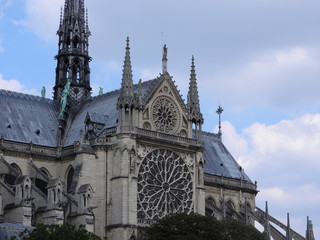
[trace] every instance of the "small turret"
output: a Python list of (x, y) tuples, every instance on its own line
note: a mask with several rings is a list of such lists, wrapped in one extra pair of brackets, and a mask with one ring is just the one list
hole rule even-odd
[(123, 68), (122, 81), (120, 91), (120, 95), (118, 99), (117, 107), (119, 112), (119, 127), (132, 127), (133, 125), (133, 109), (138, 108), (139, 103), (137, 94), (134, 94), (133, 85), (133, 80), (131, 62), (130, 56), (129, 37), (127, 37), (126, 44), (126, 49), (124, 63)]
[(195, 71), (194, 58), (192, 55), (192, 59), (191, 70), (190, 79), (188, 95), (188, 104), (187, 102), (188, 109), (189, 121), (191, 121), (191, 123), (195, 125), (196, 134), (196, 138), (201, 140), (202, 125), (204, 121), (203, 118), (202, 114), (200, 110), (199, 96), (198, 92), (196, 75)]

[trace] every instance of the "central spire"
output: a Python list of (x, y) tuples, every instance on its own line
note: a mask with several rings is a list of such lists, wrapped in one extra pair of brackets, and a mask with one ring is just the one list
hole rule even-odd
[(89, 62), (92, 60), (88, 54), (88, 48), (89, 44), (88, 39), (91, 34), (89, 30), (87, 13), (84, 4), (84, 0), (65, 0), (64, 8), (61, 12), (59, 28), (56, 34), (59, 36), (58, 53), (55, 57), (57, 61), (56, 76), (56, 83), (54, 87), (54, 99), (60, 102), (61, 94), (68, 80), (71, 80), (70, 90), (70, 94), (68, 98), (68, 106), (76, 112), (79, 111), (84, 102), (91, 96), (90, 73)]

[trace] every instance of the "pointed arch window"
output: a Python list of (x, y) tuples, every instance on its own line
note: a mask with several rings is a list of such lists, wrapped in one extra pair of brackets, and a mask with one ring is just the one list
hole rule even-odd
[(67, 193), (73, 193), (73, 190), (72, 192), (71, 187), (73, 179), (74, 173), (75, 172), (73, 167), (71, 166), (68, 171), (67, 176)]

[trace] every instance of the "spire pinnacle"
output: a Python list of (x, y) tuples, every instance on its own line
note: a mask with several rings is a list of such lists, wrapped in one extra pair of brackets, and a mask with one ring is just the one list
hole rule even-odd
[(126, 47), (124, 63), (123, 67), (122, 82), (121, 84), (120, 95), (118, 99), (118, 108), (125, 108), (130, 107), (128, 108), (135, 106), (136, 104), (133, 88), (133, 80), (131, 63), (130, 54), (130, 45), (129, 47), (130, 42), (129, 37), (127, 37), (126, 42)]
[(191, 66), (191, 70), (189, 86), (188, 97), (188, 101), (189, 117), (192, 122), (202, 124), (203, 122), (203, 118), (200, 109), (199, 96), (198, 92), (196, 75), (195, 71), (194, 56), (192, 56)]
[(133, 86), (132, 71), (130, 53), (130, 42), (129, 37), (127, 37), (126, 42), (126, 49), (124, 62), (123, 69), (122, 80), (121, 93), (121, 97), (133, 97)]
[(289, 213), (287, 213), (287, 227), (286, 238), (287, 240), (291, 240), (292, 238), (291, 237), (291, 233), (290, 220)]
[(216, 111), (216, 112), (219, 116), (219, 128), (218, 135), (220, 139), (222, 135), (221, 126), (221, 118), (222, 112), (225, 110), (221, 107), (220, 103), (219, 106)]

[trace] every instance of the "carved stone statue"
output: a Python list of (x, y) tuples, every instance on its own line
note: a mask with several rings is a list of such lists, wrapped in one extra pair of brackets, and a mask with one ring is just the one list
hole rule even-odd
[(64, 89), (61, 94), (60, 104), (60, 108), (59, 119), (63, 119), (63, 114), (65, 110), (67, 103), (67, 98), (69, 94), (71, 81), (69, 78), (68, 80), (64, 88)]
[(102, 95), (103, 93), (103, 88), (101, 87), (99, 87), (99, 95)]
[(46, 92), (46, 90), (44, 86), (43, 87), (41, 91), (41, 94), (42, 98), (45, 98)]

